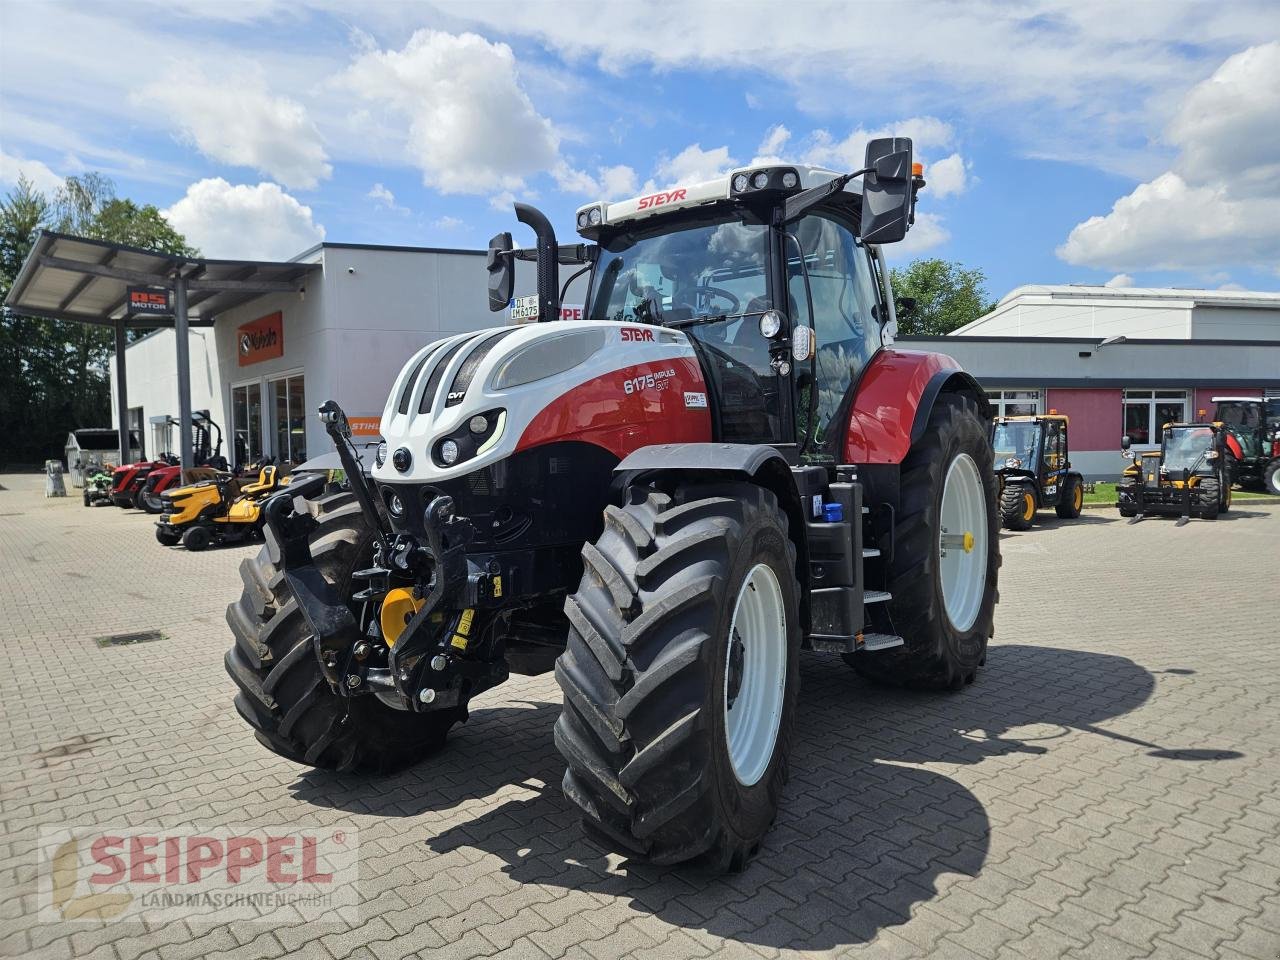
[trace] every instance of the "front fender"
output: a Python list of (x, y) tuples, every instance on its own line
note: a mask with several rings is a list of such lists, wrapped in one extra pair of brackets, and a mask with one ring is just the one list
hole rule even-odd
[(937, 396), (943, 392), (961, 392), (973, 395), (987, 417), (991, 410), (981, 387), (952, 357), (942, 354), (902, 350), (881, 350), (871, 361), (857, 385), (843, 450), (844, 462), (863, 464), (900, 464), (914, 443), (922, 436)]

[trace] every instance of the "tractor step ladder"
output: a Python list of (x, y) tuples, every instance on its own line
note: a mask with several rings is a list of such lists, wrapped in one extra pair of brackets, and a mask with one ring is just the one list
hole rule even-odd
[(867, 559), (881, 556), (881, 551), (877, 548), (862, 548), (862, 555), (863, 559)]
[(871, 652), (899, 647), (905, 645), (902, 637), (890, 634), (872, 633), (865, 633), (861, 635), (862, 642), (856, 649), (860, 651)]
[(864, 604), (886, 602), (892, 599), (892, 594), (887, 591), (867, 590), (863, 596)]

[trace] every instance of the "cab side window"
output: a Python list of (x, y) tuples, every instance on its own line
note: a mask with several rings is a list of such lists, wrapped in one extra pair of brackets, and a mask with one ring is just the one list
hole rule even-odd
[[(807, 424), (807, 401), (802, 396), (800, 413), (802, 430), (811, 434), (815, 447), (821, 447), (840, 426), (832, 421), (853, 380), (881, 345), (881, 327), (876, 318), (877, 284), (869, 255), (848, 225), (825, 214), (811, 214), (790, 225), (787, 246), (789, 301), (787, 309), (796, 322), (813, 327), (816, 339), (817, 397), (814, 424)], [(811, 313), (805, 279), (806, 271), (813, 303)]]

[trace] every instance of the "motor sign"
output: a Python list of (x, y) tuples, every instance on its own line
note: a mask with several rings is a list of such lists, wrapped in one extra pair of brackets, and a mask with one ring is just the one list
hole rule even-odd
[(130, 316), (147, 315), (169, 315), (171, 311), (169, 306), (168, 291), (145, 287), (129, 286), (127, 290), (127, 300), (128, 308), (127, 312)]

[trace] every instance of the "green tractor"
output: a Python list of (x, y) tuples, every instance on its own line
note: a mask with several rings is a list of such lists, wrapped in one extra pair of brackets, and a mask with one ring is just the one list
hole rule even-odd
[(1243, 486), (1280, 496), (1280, 397), (1213, 397), (1216, 406), (1215, 419), (1225, 428), (1224, 444), (1231, 461), (1230, 480)]
[(1170, 423), (1163, 426), (1160, 450), (1142, 453), (1130, 452), (1130, 437), (1125, 434), (1120, 444), (1131, 461), (1117, 489), (1117, 506), (1121, 515), (1135, 524), (1149, 515), (1177, 515), (1180, 527), (1193, 517), (1214, 520), (1229, 509), (1232, 501), (1229, 463), (1225, 448), (1226, 429), (1219, 423)]
[(995, 467), (998, 477), (1002, 526), (1009, 529), (1026, 530), (1033, 525), (1037, 509), (1054, 507), (1059, 518), (1072, 519), (1079, 517), (1083, 504), (1083, 479), (1081, 474), (1071, 471), (1068, 456), (1068, 418), (1060, 414), (998, 418), (992, 425), (992, 440)]

